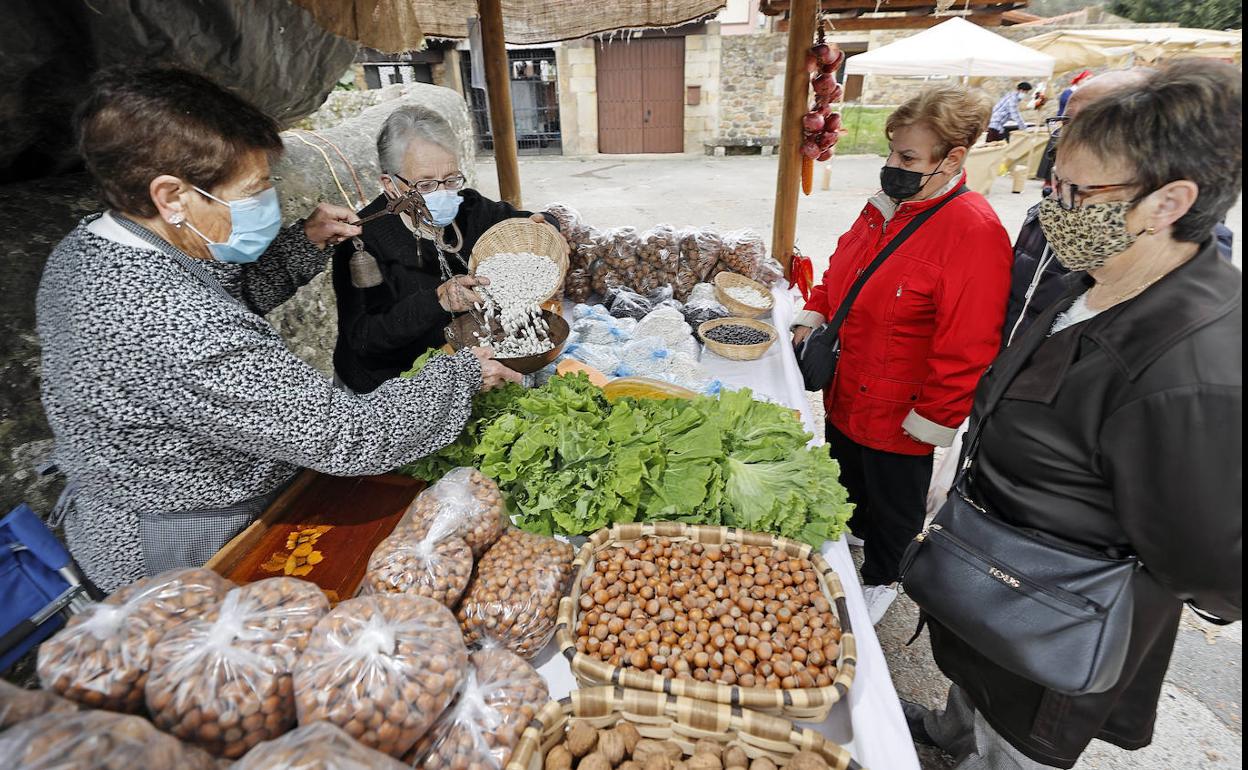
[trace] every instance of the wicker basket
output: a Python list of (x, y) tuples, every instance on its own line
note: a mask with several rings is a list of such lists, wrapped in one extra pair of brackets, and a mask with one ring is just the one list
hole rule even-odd
[[(727, 308), (733, 316), (748, 318), (758, 318), (770, 312), (774, 306), (774, 300), (768, 287), (739, 274), (730, 272), (723, 272), (715, 277), (713, 283), (717, 300)], [(726, 289), (735, 287), (741, 287), (752, 288), (767, 298), (767, 307), (760, 308), (740, 302), (728, 295)]]
[[(844, 593), (839, 579), (817, 551), (808, 545), (784, 538), (727, 527), (689, 525), (673, 522), (623, 524), (597, 531), (581, 549), (574, 562), (574, 579), (570, 593), (561, 600), (556, 628), (556, 639), (576, 678), (584, 686), (608, 684), (738, 706), (801, 721), (823, 721), (835, 703), (846, 695), (853, 681), (856, 665), (856, 648)], [(599, 551), (647, 536), (654, 536), (693, 540), (710, 544), (728, 543), (777, 548), (796, 557), (811, 559), (819, 578), (823, 592), (834, 608), (842, 630), (837, 675), (831, 685), (811, 688), (773, 689), (732, 685), (679, 678), (667, 678), (655, 673), (622, 666), (615, 667), (595, 657), (576, 651), (576, 628), (582, 579), (593, 570), (595, 557)]]
[(547, 302), (559, 296), (569, 267), (567, 243), (553, 227), (526, 219), (515, 218), (502, 221), (486, 230), (475, 243), (468, 265), (469, 272), (475, 274), (478, 264), (496, 253), (529, 253), (546, 256), (558, 265), (560, 277), (557, 286), (543, 302)]
[(596, 728), (611, 727), (623, 719), (633, 723), (644, 738), (675, 741), (689, 754), (698, 740), (709, 739), (725, 745), (736, 741), (750, 758), (766, 757), (782, 769), (797, 751), (814, 751), (825, 759), (832, 770), (864, 770), (845, 748), (811, 730), (797, 727), (787, 720), (732, 706), (616, 687), (597, 687), (573, 691), (569, 697), (547, 704), (524, 732), (505, 770), (542, 770), (546, 753), (564, 739), (565, 731), (573, 721), (583, 721)]
[[(778, 337), (776, 330), (771, 325), (749, 318), (726, 317), (703, 322), (698, 328), (698, 336), (710, 351), (728, 360), (749, 361), (756, 360), (762, 357)], [(736, 345), (719, 342), (706, 336), (708, 331), (723, 325), (736, 325), (745, 326), (766, 333), (770, 338), (765, 342), (748, 345)]]

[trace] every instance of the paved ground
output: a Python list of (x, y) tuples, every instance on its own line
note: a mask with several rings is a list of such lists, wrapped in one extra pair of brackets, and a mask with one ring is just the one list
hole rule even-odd
[[(554, 201), (570, 203), (594, 226), (648, 226), (660, 223), (758, 229), (770, 239), (775, 180), (775, 159), (752, 157), (712, 158), (672, 156), (603, 156), (584, 160), (522, 159), (521, 170), (525, 203), (533, 209)], [(1180, 768), (1240, 768), (1242, 755), (1242, 626), (1217, 629), (1186, 615), (1161, 699), (1154, 745), (1138, 752), (1125, 752), (1107, 744), (1093, 743), (1077, 767), (1083, 770), (1144, 770)], [(800, 200), (797, 244), (815, 260), (816, 274), (821, 273), (838, 236), (850, 226), (868, 196), (876, 191), (880, 158), (850, 157), (834, 160), (830, 190), (820, 191), (817, 171), (815, 193)], [(900, 696), (935, 707), (941, 705), (948, 686), (933, 662), (925, 636), (910, 647), (903, 646), (918, 621), (915, 605), (902, 596), (877, 629)], [(990, 199), (1010, 234), (1016, 233), (1028, 207), (1039, 199), (1039, 183), (1031, 182), (1023, 194), (1011, 195), (1008, 178), (998, 179)], [(492, 161), (479, 163), (480, 189), (488, 195), (497, 195)], [(1236, 264), (1241, 264), (1242, 201), (1232, 211), (1227, 224), (1236, 234)], [(952, 761), (938, 752), (920, 750), (923, 768), (952, 768)]]

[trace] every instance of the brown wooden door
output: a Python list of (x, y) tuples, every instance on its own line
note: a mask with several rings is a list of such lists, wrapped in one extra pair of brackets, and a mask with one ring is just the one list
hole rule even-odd
[(684, 38), (648, 38), (599, 44), (597, 60), (599, 123), (599, 151), (603, 153), (649, 153), (682, 152), (684, 148), (683, 106), (684, 102)]

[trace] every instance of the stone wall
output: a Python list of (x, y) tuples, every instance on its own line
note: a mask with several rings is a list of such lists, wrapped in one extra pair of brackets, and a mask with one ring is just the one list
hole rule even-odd
[(562, 139), (562, 155), (567, 156), (591, 155), (598, 153), (598, 114), (595, 40), (591, 38), (565, 42), (555, 47)]
[(684, 149), (686, 153), (703, 153), (703, 143), (715, 137), (719, 131), (721, 98), (721, 55), (723, 39), (720, 34), (720, 26), (716, 21), (705, 25), (705, 33), (685, 36), (685, 70), (684, 74), (686, 93), (690, 87), (700, 87), (699, 105), (689, 105), (687, 99), (684, 109)]
[[(0, 233), (6, 245), (6, 265), (0, 275), (0, 387), (0, 515), (23, 500), (45, 515), (51, 508), (63, 483), (60, 478), (39, 478), (32, 467), (49, 453), (53, 442), (39, 399), (39, 345), (35, 330), (35, 296), (45, 260), (57, 243), (83, 216), (101, 209), (86, 175), (77, 174), (0, 187), (0, 211), (5, 212)], [(336, 92), (325, 109), (311, 120), (318, 133), (333, 142), (349, 160), (368, 199), (378, 194), (375, 137), (385, 116), (398, 104), (417, 102), (433, 105), (450, 121), (459, 138), (464, 172), (474, 182), (473, 144), (466, 106), (456, 93), (432, 85), (415, 84), (363, 92)], [(319, 201), (344, 202), (325, 160), (328, 156), (350, 198), (356, 195), (354, 181), (335, 151), (310, 136), (303, 137), (324, 149), (326, 155), (285, 132), (286, 155), (273, 171), (287, 223), (305, 215)], [(328, 375), (336, 330), (336, 310), (332, 289), (325, 272), (268, 317), (296, 354)], [(333, 116), (349, 118), (334, 126)]]
[(787, 34), (762, 34), (758, 35), (733, 35), (722, 38), (721, 69), (721, 97), (718, 136), (725, 138), (750, 138), (779, 137), (783, 107), (784, 75), (787, 41)]

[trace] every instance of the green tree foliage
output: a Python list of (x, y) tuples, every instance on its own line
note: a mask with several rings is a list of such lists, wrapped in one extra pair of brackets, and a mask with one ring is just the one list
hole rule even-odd
[(1174, 22), (1184, 27), (1215, 29), (1242, 28), (1242, 2), (1238, 0), (1116, 0), (1108, 6), (1108, 12), (1140, 22)]

